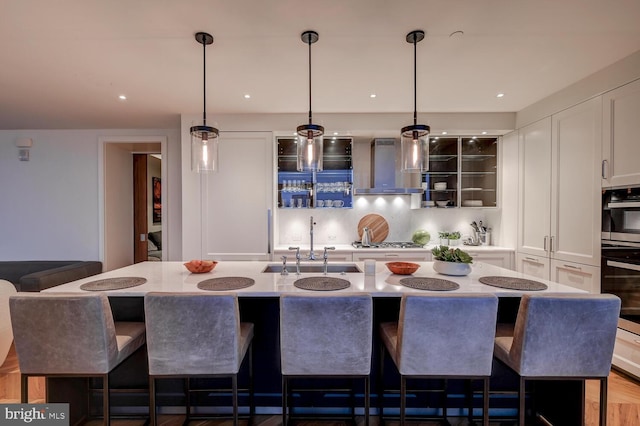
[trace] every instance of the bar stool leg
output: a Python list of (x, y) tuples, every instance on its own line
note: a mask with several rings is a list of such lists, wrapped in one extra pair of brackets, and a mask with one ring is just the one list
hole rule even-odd
[(232, 379), (232, 396), (233, 418), (233, 425), (236, 426), (238, 425), (238, 393), (237, 380), (237, 376), (238, 375), (234, 374), (231, 379)]
[(384, 370), (385, 354), (386, 350), (384, 346), (381, 344), (380, 357), (380, 361), (378, 382), (377, 386), (378, 396), (379, 422), (380, 426), (384, 426), (384, 417), (383, 413), (384, 401)]
[(489, 391), (490, 379), (487, 377), (483, 379), (483, 426), (489, 426), (489, 398), (490, 396)]
[(401, 379), (400, 400), (400, 426), (404, 426), (405, 422), (406, 399), (406, 377), (402, 375)]
[(155, 378), (150, 376), (149, 379), (149, 391), (150, 403), (149, 408), (150, 420), (151, 426), (156, 426), (157, 424), (156, 412), (155, 389)]
[(109, 373), (103, 375), (103, 410), (104, 424), (108, 426), (110, 423), (110, 404), (109, 381)]
[(254, 391), (253, 368), (253, 345), (251, 341), (249, 348), (249, 402), (250, 406), (249, 408), (250, 414), (249, 425), (253, 424), (255, 413)]
[(522, 377), (520, 377), (519, 382), (519, 389), (518, 393), (519, 405), (518, 411), (519, 419), (519, 425), (524, 426), (525, 424), (525, 379)]
[(282, 417), (283, 419), (282, 424), (283, 426), (287, 426), (288, 422), (287, 413), (288, 398), (287, 379), (284, 375), (282, 378)]
[(21, 374), (21, 403), (28, 403), (28, 376), (24, 374)]
[(608, 379), (609, 378), (605, 377), (600, 380), (600, 421), (599, 419), (600, 426), (605, 426), (607, 422), (607, 409), (608, 387)]
[(369, 410), (370, 412), (370, 380), (369, 376), (365, 376), (365, 399), (364, 403), (365, 407), (365, 426), (369, 426), (370, 415)]

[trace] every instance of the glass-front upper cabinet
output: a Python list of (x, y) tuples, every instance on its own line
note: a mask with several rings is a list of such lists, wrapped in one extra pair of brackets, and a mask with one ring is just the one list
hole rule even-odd
[(423, 182), (424, 194), (423, 207), (456, 207), (458, 204), (458, 137), (443, 138), (431, 138), (429, 142), (429, 171), (423, 174)]
[(353, 199), (352, 138), (326, 137), (323, 142), (323, 172), (298, 172), (296, 160), (297, 142), (295, 138), (277, 138), (278, 184), (278, 208), (353, 208)]
[(412, 202), (412, 207), (444, 208), (461, 207), (497, 207), (497, 177), (498, 137), (470, 137), (454, 136), (452, 137), (430, 137), (430, 143), (429, 171), (422, 174), (422, 185), (424, 190), (419, 205)]
[(474, 138), (466, 137), (461, 139), (461, 207), (497, 207), (497, 138)]

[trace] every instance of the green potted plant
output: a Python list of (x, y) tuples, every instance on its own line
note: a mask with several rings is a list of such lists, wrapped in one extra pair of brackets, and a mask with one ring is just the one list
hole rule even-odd
[(454, 246), (459, 245), (461, 236), (461, 233), (457, 231), (447, 234), (449, 235), (449, 245)]
[(432, 251), (434, 264), (433, 265), (434, 270), (439, 273), (445, 275), (461, 276), (468, 275), (471, 270), (470, 264), (472, 263), (473, 259), (468, 253), (458, 248), (452, 248), (440, 245), (433, 248)]

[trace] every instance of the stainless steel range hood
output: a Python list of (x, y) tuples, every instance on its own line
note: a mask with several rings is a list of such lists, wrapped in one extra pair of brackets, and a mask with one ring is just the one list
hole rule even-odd
[[(371, 188), (355, 188), (355, 195), (373, 195), (400, 194), (423, 193), (422, 189), (418, 187), (412, 187), (403, 182), (411, 180), (412, 175), (420, 175), (416, 173), (411, 174), (400, 172), (396, 166), (400, 161), (398, 157), (400, 152), (398, 139), (374, 139), (371, 143)], [(420, 181), (419, 177), (413, 176), (415, 181)]]

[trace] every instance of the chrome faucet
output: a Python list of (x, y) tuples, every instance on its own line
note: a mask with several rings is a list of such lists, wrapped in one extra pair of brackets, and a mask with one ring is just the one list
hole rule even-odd
[(335, 250), (335, 247), (324, 247), (323, 259), (324, 261), (324, 269), (323, 274), (326, 275), (327, 275), (328, 271), (327, 272), (328, 266), (328, 250)]
[(314, 225), (316, 224), (313, 219), (313, 215), (310, 218), (310, 250), (309, 254), (307, 258), (309, 260), (316, 260), (316, 258), (313, 247), (314, 231)]
[(300, 262), (301, 258), (300, 251), (300, 247), (289, 247), (289, 250), (296, 250), (296, 255), (295, 253), (296, 261), (296, 275), (300, 275)]
[(287, 271), (287, 267), (286, 263), (287, 261), (287, 256), (283, 256), (281, 257), (282, 261), (282, 266), (281, 275), (287, 275), (290, 273)]

